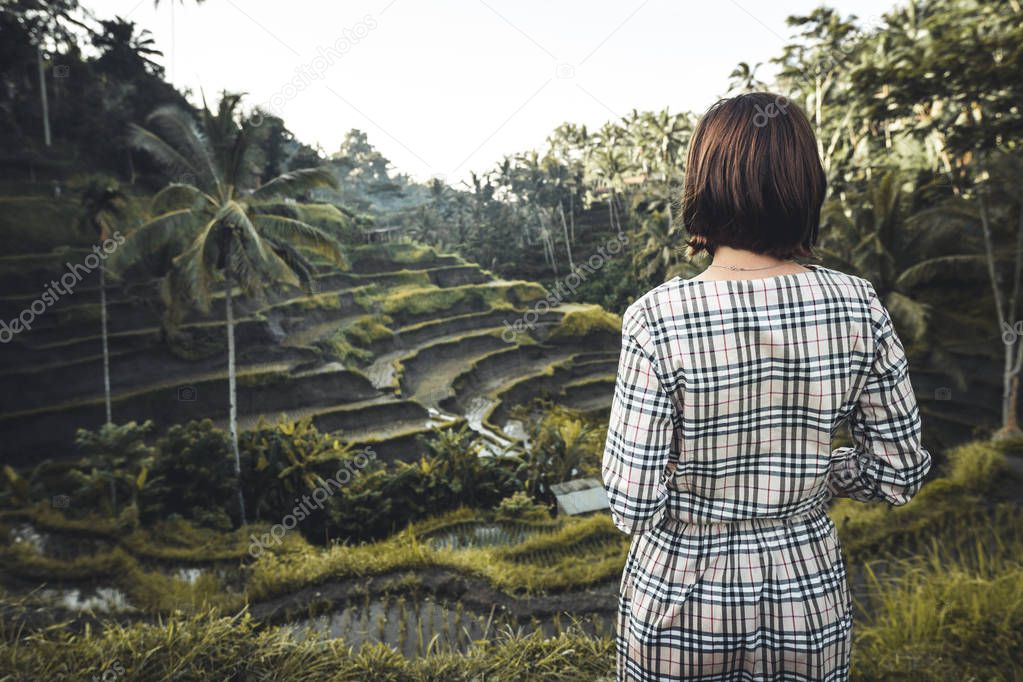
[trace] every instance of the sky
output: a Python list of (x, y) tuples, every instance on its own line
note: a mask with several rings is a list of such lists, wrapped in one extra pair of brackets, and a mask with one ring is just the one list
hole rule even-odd
[[(457, 186), (472, 171), (485, 172), (507, 155), (541, 147), (552, 130), (567, 121), (595, 128), (635, 110), (703, 111), (727, 90), (729, 74), (739, 62), (764, 63), (756, 75), (769, 83), (775, 70), (768, 60), (780, 55), (792, 32), (784, 23), (788, 15), (809, 13), (821, 0), (442, 0), (210, 0), (199, 6), (188, 0), (163, 0), (157, 8), (151, 0), (83, 0), (83, 5), (101, 18), (119, 15), (152, 32), (171, 83), (213, 100), (223, 90), (247, 93), (246, 105), (263, 107), (282, 117), (300, 141), (335, 153), (348, 129), (361, 128), (397, 170), (421, 181), (437, 177)], [(894, 0), (832, 0), (827, 3), (870, 24), (892, 7)]]

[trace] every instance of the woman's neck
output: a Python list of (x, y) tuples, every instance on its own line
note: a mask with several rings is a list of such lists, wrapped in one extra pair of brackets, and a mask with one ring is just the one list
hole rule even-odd
[(750, 279), (802, 272), (808, 270), (792, 260), (725, 246), (718, 246), (715, 251), (711, 265), (703, 272), (691, 279), (698, 281), (703, 280), (738, 279)]

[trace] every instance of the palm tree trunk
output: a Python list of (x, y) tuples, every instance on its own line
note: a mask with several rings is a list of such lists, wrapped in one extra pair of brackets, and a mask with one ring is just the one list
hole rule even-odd
[(1019, 372), (1013, 372), (1013, 345), (1006, 344), (1006, 359), (1003, 380), (1002, 425), (994, 434), (995, 440), (1012, 438), (1020, 435), (1021, 431), (1018, 416)]
[(674, 196), (671, 182), (669, 182), (667, 186), (666, 206), (667, 208), (668, 223), (667, 234), (673, 236), (675, 227), (673, 204), (673, 198)]
[[(1002, 426), (995, 434), (996, 438), (1012, 437), (1020, 434), (1017, 412), (1019, 364), (1018, 354), (1023, 352), (1023, 343), (1005, 343), (1005, 362), (1003, 371)], [(999, 324), (999, 331), (1013, 328), (1014, 322), (1015, 310), (1006, 308), (996, 263), (987, 199), (982, 190), (978, 196), (978, 201), (985, 252), (985, 257)], [(1020, 259), (1023, 255), (1017, 252), (1015, 264), (1017, 271), (1021, 268)], [(1023, 231), (1023, 211), (1021, 211), (1020, 223), (1017, 229)], [(1015, 307), (1015, 293), (1014, 291), (1010, 307)]]
[(613, 223), (612, 227), (616, 234), (621, 233), (622, 229), (622, 223), (621, 218), (622, 208), (619, 202), (617, 191), (612, 189), (611, 199)]
[(235, 348), (233, 302), (233, 283), (230, 273), (230, 256), (228, 259), (226, 281), (225, 302), (227, 329), (228, 355), (229, 403), (229, 431), (234, 460), (240, 518), (242, 526), (247, 525), (246, 511), (242, 487), (241, 469), (237, 419), (236, 363)]
[(37, 46), (37, 62), (42, 114), (44, 130), (44, 138), (45, 146), (51, 147), (51, 134), (46, 86), (45, 71), (41, 46)]
[(550, 264), (553, 270), (555, 276), (559, 276), (559, 271), (556, 254), (553, 236), (544, 219), (543, 209), (538, 208), (536, 211), (536, 216), (540, 226), (540, 235), (544, 248), (545, 258)]
[(569, 197), (570, 205), (569, 217), (570, 223), (570, 227), (571, 239), (574, 244), (575, 238), (575, 233), (574, 210), (574, 199), (573, 194), (570, 193)]
[(575, 271), (574, 262), (571, 247), (571, 241), (569, 235), (568, 227), (562, 203), (559, 201), (558, 205), (565, 241), (570, 273)]
[(104, 389), (106, 416), (106, 424), (112, 423), (112, 409), (110, 373), (108, 332), (105, 269), (101, 263), (99, 270), (100, 290), (101, 324), (101, 333), (102, 345)]

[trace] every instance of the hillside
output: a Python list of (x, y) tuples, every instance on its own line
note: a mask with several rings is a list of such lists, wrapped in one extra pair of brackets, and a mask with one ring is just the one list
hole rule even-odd
[[(315, 293), (285, 291), (264, 302), (245, 302), (237, 322), (239, 374), (239, 418), (243, 429), (266, 419), (310, 417), (318, 428), (357, 445), (372, 445), (384, 459), (417, 459), (416, 436), (465, 422), (499, 449), (517, 440), (505, 432), (511, 408), (545, 396), (565, 405), (599, 411), (609, 407), (618, 347), (617, 331), (596, 306), (574, 305), (531, 307), (547, 295), (537, 283), (502, 280), (461, 258), (407, 242), (352, 246), (350, 272), (324, 269), (315, 276)], [(56, 457), (71, 457), (77, 428), (97, 429), (105, 420), (96, 282), (87, 278), (9, 344), (0, 360), (0, 376), (11, 389), (2, 396), (0, 457), (16, 465), (31, 464), (42, 449)], [(160, 305), (155, 285), (112, 288), (108, 293), (113, 411), (117, 422), (154, 420), (157, 429), (203, 417), (222, 423), (228, 412), (222, 294), (215, 300), (210, 318), (193, 316), (168, 339), (162, 338)], [(64, 261), (73, 263), (87, 252), (68, 251), (59, 255), (29, 254), (0, 259), (1, 311), (5, 319), (13, 319), (36, 299), (51, 279), (60, 278)], [(559, 334), (565, 321), (591, 316), (599, 323), (580, 336)], [(527, 333), (508, 331), (529, 312)]]

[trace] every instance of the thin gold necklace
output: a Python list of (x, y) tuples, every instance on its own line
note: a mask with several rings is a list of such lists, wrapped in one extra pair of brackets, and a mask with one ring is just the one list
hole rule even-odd
[(782, 263), (768, 266), (753, 268), (744, 268), (733, 265), (725, 265), (709, 264), (709, 267), (727, 269), (733, 271), (757, 271), (771, 269), (794, 263), (794, 261), (788, 260)]

